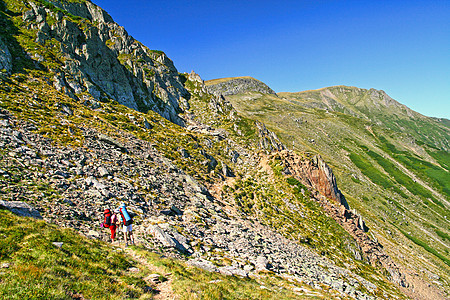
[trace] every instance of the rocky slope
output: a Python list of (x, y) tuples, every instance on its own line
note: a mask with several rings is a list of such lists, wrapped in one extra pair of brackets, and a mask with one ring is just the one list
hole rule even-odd
[[(6, 54), (12, 52), (25, 51), (27, 56), (34, 60), (34, 63), (50, 70), (54, 75), (52, 79), (56, 89), (65, 93), (74, 99), (93, 100), (113, 99), (122, 104), (134, 109), (145, 111), (152, 109), (177, 124), (183, 123), (177, 114), (183, 109), (182, 104), (187, 94), (172, 61), (162, 52), (150, 50), (132, 37), (103, 10), (89, 1), (72, 2), (64, 1), (17, 1), (16, 11), (22, 15), (22, 20), (16, 19), (14, 24), (8, 23), (6, 29), (8, 33), (16, 31), (15, 27), (24, 32), (26, 38), (20, 46), (15, 45), (15, 36), (7, 34), (6, 39), (0, 46)], [(5, 55), (2, 64), (7, 73), (18, 69), (17, 62), (11, 60), (11, 56)], [(23, 50), (16, 47), (27, 48)]]
[[(447, 286), (448, 280), (445, 274), (449, 264), (447, 239), (449, 194), (448, 185), (449, 180), (448, 165), (450, 157), (448, 153), (449, 129), (444, 121), (423, 116), (398, 103), (383, 92), (349, 87), (332, 87), (319, 90), (296, 93), (279, 93), (279, 97), (255, 92), (225, 96), (240, 114), (259, 122), (264, 122), (268, 129), (274, 131), (283, 143), (290, 149), (320, 154), (332, 167), (349, 206), (370, 223), (369, 234), (376, 234), (376, 238), (382, 241), (386, 251), (410, 270), (404, 273), (413, 278), (421, 273), (422, 278), (430, 279), (438, 286)], [(411, 261), (405, 260), (411, 248), (416, 251), (414, 255), (426, 255), (426, 260)], [(304, 179), (305, 185), (312, 181)]]
[[(47, 138), (33, 132), (35, 125), (17, 119), (3, 109), (1, 116), (0, 142), (2, 146), (1, 175), (2, 200), (23, 200), (30, 203), (40, 211), (46, 221), (73, 228), (88, 237), (106, 239), (106, 235), (98, 226), (103, 208), (117, 206), (121, 202), (126, 202), (130, 210), (137, 215), (135, 228), (138, 240), (150, 249), (176, 249), (175, 255), (181, 258), (178, 252), (189, 256), (188, 263), (199, 268), (228, 275), (253, 276), (262, 271), (270, 271), (304, 283), (309, 286), (308, 291), (320, 290), (322, 286), (328, 286), (330, 295), (345, 295), (359, 299), (375, 299), (372, 295), (378, 290), (378, 286), (318, 255), (296, 242), (286, 238), (255, 220), (250, 221), (243, 217), (238, 218), (232, 210), (210, 194), (208, 189), (166, 159), (149, 143), (122, 132), (121, 138), (127, 140), (121, 142), (89, 128), (81, 128), (84, 141), (82, 148), (62, 147), (53, 146)], [(221, 264), (225, 259), (233, 261), (231, 265)], [(241, 152), (240, 156), (249, 155)], [(8, 206), (7, 201), (2, 204)]]

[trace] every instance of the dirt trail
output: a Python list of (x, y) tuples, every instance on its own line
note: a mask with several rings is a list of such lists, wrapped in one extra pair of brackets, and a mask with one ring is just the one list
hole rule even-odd
[(167, 274), (163, 268), (152, 265), (147, 262), (147, 260), (138, 254), (131, 248), (123, 248), (126, 253), (133, 257), (137, 261), (141, 264), (148, 268), (152, 274), (164, 274), (164, 277), (167, 278), (167, 281), (161, 282), (156, 284), (149, 282), (154, 290), (159, 292), (154, 295), (152, 299), (161, 300), (175, 300), (179, 299), (178, 295), (174, 294), (173, 289), (172, 291), (171, 285), (173, 281), (171, 274)]

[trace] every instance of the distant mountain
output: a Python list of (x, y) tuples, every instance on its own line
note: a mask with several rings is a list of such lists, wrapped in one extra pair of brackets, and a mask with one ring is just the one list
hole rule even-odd
[(229, 78), (225, 78), (210, 80), (205, 82), (206, 87), (208, 91), (212, 94), (219, 93), (225, 95), (233, 95), (245, 92), (254, 91), (263, 93), (276, 95), (276, 93), (264, 83), (258, 80), (251, 77), (233, 77)]
[(370, 121), (378, 125), (382, 125), (392, 130), (409, 134), (423, 142), (427, 142), (433, 144), (437, 142), (436, 146), (444, 149), (448, 151), (450, 147), (448, 142), (449, 130), (448, 120), (432, 118), (424, 116), (410, 109), (406, 106), (393, 99), (383, 91), (374, 89), (363, 89), (354, 87), (340, 86), (336, 86), (321, 89), (296, 93), (279, 93), (280, 97), (283, 97), (307, 107), (316, 108), (337, 112), (339, 112)]
[(433, 264), (434, 271), (447, 269), (449, 264), (449, 250), (450, 164), (449, 142), (450, 132), (448, 120), (426, 117), (397, 102), (384, 92), (373, 89), (367, 90), (354, 87), (337, 86), (317, 90), (294, 93), (278, 93), (278, 97), (258, 92), (247, 92), (226, 97), (240, 114), (266, 125), (268, 129), (273, 131), (288, 148), (297, 151), (309, 153), (320, 153), (333, 168), (338, 184), (349, 202), (350, 207), (355, 208), (363, 214), (378, 238), (391, 245), (387, 250), (392, 256), (400, 260), (411, 256), (403, 251), (403, 244), (413, 248), (415, 255), (426, 255), (427, 261), (413, 260), (402, 260), (411, 269), (424, 268)]

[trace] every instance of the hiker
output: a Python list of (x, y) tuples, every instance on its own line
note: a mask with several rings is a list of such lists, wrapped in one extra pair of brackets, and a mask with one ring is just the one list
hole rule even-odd
[(112, 214), (109, 208), (106, 208), (104, 212), (104, 220), (102, 224), (101, 223), (101, 227), (108, 228), (110, 229), (111, 235), (111, 242), (114, 242), (114, 240), (116, 236), (116, 228), (117, 216), (114, 214)]
[(123, 224), (123, 230), (124, 236), (125, 246), (128, 246), (128, 241), (134, 245), (134, 239), (132, 231), (132, 226), (133, 220), (129, 214), (124, 203), (123, 202), (119, 208), (119, 214), (118, 216), (119, 220), (119, 224)]
[(118, 223), (117, 216), (117, 210), (115, 210), (112, 215), (111, 218), (111, 224), (110, 228), (111, 232), (111, 241), (114, 242), (116, 238), (116, 231)]

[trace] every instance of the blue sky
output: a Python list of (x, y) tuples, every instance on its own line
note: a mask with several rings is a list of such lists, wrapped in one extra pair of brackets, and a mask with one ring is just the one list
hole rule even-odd
[(427, 116), (450, 118), (450, 1), (413, 1), (382, 1), (327, 1), (323, 0), (299, 1), (230, 0), (226, 1), (144, 1), (92, 0), (104, 9), (135, 38), (151, 49), (163, 50), (173, 61), (180, 72), (196, 71), (205, 80), (223, 77), (252, 76), (264, 82), (277, 92), (294, 92), (336, 85), (345, 85), (381, 89), (398, 101)]

